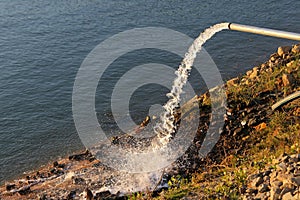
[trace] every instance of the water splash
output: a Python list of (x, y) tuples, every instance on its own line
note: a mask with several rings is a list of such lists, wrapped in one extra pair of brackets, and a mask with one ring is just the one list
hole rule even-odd
[(204, 43), (212, 37), (216, 33), (228, 28), (228, 23), (220, 23), (215, 25), (208, 28), (197, 37), (189, 48), (177, 71), (175, 73), (177, 77), (175, 79), (171, 91), (166, 95), (169, 99), (167, 103), (163, 106), (166, 111), (160, 116), (161, 122), (156, 125), (154, 129), (159, 138), (160, 143), (164, 145), (167, 144), (176, 130), (174, 122), (174, 118), (175, 110), (179, 105), (181, 100), (180, 96), (183, 91), (183, 87), (186, 83), (190, 72), (197, 54), (201, 49)]

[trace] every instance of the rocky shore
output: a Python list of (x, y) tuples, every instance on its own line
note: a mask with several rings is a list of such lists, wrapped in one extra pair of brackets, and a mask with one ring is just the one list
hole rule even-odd
[[(227, 98), (226, 113), (224, 117), (225, 124), (219, 141), (206, 158), (199, 158), (198, 152), (208, 128), (211, 110), (209, 92), (196, 97), (196, 104), (201, 110), (198, 132), (193, 143), (186, 153), (175, 162), (173, 166), (166, 170), (161, 180), (157, 180), (159, 185), (169, 185), (166, 187), (158, 187), (153, 191), (144, 191), (137, 194), (120, 194), (117, 187), (114, 191), (105, 190), (112, 180), (117, 182), (118, 172), (104, 165), (88, 151), (72, 155), (67, 158), (59, 160), (21, 178), (7, 183), (0, 187), (0, 199), (128, 199), (128, 197), (144, 199), (243, 199), (300, 199), (300, 102), (299, 98), (278, 107), (272, 111), (272, 105), (291, 94), (300, 90), (300, 44), (292, 46), (279, 47), (276, 53), (272, 54), (267, 61), (249, 71), (244, 75), (228, 80), (225, 86)], [(113, 142), (117, 143), (123, 140), (114, 138)]]

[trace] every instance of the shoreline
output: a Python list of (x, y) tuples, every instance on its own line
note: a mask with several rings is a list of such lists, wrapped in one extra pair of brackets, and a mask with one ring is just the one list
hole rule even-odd
[[(277, 53), (272, 54), (269, 60), (262, 64), (251, 69), (244, 75), (228, 80), (226, 83), (228, 98), (228, 107), (224, 131), (219, 144), (217, 144), (213, 151), (219, 152), (222, 142), (233, 142), (229, 145), (229, 150), (217, 155), (209, 155), (208, 158), (200, 161), (194, 158), (197, 152), (196, 144), (194, 149), (187, 153), (192, 165), (185, 169), (178, 167), (177, 172), (169, 171), (169, 176), (180, 175), (186, 177), (204, 167), (204, 173), (207, 165), (223, 165), (225, 158), (234, 151), (243, 151), (249, 147), (243, 146), (251, 136), (247, 135), (247, 130), (258, 129), (263, 130), (263, 123), (267, 123), (270, 112), (270, 105), (272, 105), (295, 90), (298, 90), (300, 81), (294, 74), (299, 73), (299, 64), (292, 64), (299, 61), (300, 45), (295, 45), (292, 47), (279, 47)], [(45, 165), (17, 179), (7, 182), (0, 187), (0, 199), (28, 199), (37, 197), (41, 199), (56, 198), (78, 199), (83, 197), (88, 194), (88, 191), (92, 192), (95, 199), (115, 198), (128, 199), (125, 197), (120, 197), (117, 193), (113, 194), (107, 191), (99, 191), (101, 184), (96, 185), (96, 181), (91, 178), (99, 173), (110, 170), (99, 161), (94, 158), (88, 151), (81, 151), (69, 156)], [(259, 81), (265, 78), (268, 78), (267, 73), (271, 76), (275, 73), (279, 73), (281, 67), (285, 67), (291, 70), (279, 74), (280, 78), (274, 82), (276, 88), (268, 90), (264, 85), (260, 86)], [(203, 110), (210, 111), (209, 93), (199, 96), (197, 100)], [(242, 103), (238, 95), (246, 95), (249, 99), (244, 98)], [(203, 114), (203, 122), (208, 120), (208, 114)], [(207, 130), (207, 126), (202, 124), (200, 130)], [(250, 90), (239, 91), (239, 88), (249, 88)], [(197, 135), (197, 140), (201, 140), (201, 135)], [(234, 138), (240, 141), (234, 143)], [(284, 91), (278, 93), (282, 88)], [(243, 125), (245, 119), (247, 124)], [(274, 88), (271, 84), (269, 88)], [(254, 98), (252, 92), (255, 91)], [(164, 192), (158, 195), (164, 195)]]

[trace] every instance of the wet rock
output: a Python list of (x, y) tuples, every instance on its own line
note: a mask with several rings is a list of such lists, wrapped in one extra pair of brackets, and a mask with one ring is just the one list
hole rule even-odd
[(56, 162), (53, 162), (53, 167), (57, 167), (58, 165), (58, 161), (54, 161)]
[(40, 200), (48, 200), (47, 194), (41, 194), (37, 196), (37, 199)]
[(90, 189), (86, 188), (83, 193), (83, 196), (86, 200), (90, 200), (94, 199), (93, 193), (92, 193)]
[(72, 177), (72, 183), (76, 185), (84, 185), (86, 183), (85, 179), (84, 179), (80, 177)]
[(6, 190), (9, 191), (13, 189), (15, 189), (16, 185), (14, 184), (7, 184), (6, 186)]
[(21, 188), (18, 190), (18, 193), (21, 195), (25, 195), (31, 192), (30, 186), (25, 186)]
[(69, 160), (73, 160), (77, 161), (88, 160), (91, 162), (96, 159), (95, 158), (87, 149), (84, 153), (78, 154), (73, 155), (69, 156)]
[(76, 195), (76, 191), (74, 189), (73, 191), (69, 191), (71, 192), (67, 195), (66, 199), (69, 200), (75, 199)]
[(52, 168), (51, 170), (50, 168), (50, 173), (55, 174), (57, 172), (56, 168)]
[(102, 199), (109, 198), (112, 194), (111, 195), (110, 191), (102, 191), (104, 192), (100, 192), (95, 195), (95, 198), (98, 199)]
[(278, 48), (277, 53), (280, 57), (283, 57), (284, 54), (288, 54), (291, 50), (292, 49), (291, 46), (282, 46)]
[(61, 163), (62, 164), (58, 164), (57, 167), (58, 168), (62, 168), (62, 170), (65, 166), (65, 164)]

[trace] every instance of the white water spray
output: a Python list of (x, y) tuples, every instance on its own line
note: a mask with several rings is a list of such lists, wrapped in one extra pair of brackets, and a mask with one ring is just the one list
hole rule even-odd
[(189, 48), (177, 71), (175, 73), (177, 77), (175, 79), (171, 91), (166, 95), (169, 99), (167, 103), (163, 106), (165, 111), (161, 116), (161, 122), (156, 125), (154, 129), (159, 138), (160, 143), (164, 145), (168, 143), (176, 129), (174, 122), (174, 118), (175, 110), (179, 105), (181, 100), (180, 96), (183, 91), (183, 87), (186, 83), (190, 72), (197, 54), (201, 49), (203, 44), (212, 37), (216, 33), (228, 28), (229, 23), (220, 23), (215, 25), (208, 28), (197, 37)]

